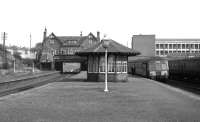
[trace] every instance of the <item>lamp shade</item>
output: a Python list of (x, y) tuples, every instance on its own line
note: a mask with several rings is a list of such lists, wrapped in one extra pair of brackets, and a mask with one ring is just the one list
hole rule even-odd
[(102, 40), (103, 42), (102, 47), (104, 48), (108, 48), (109, 46), (109, 40)]

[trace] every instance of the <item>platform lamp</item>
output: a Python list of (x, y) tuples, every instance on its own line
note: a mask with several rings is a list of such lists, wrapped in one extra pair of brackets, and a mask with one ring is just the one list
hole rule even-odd
[(103, 40), (103, 44), (102, 45), (105, 50), (105, 87), (104, 92), (108, 92), (109, 90), (108, 89), (107, 76), (108, 73), (107, 68), (107, 53), (109, 44), (109, 40)]

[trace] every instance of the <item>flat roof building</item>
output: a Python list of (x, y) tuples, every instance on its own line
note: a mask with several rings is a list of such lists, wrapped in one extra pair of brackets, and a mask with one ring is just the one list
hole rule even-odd
[(179, 39), (181, 38), (173, 39), (167, 38), (163, 39), (159, 38), (156, 38), (155, 35), (133, 35), (132, 40), (132, 48), (137, 50), (141, 52), (141, 56), (156, 56), (163, 57), (170, 56), (176, 54), (186, 55), (191, 54), (189, 55), (193, 54), (195, 55), (200, 53), (200, 39)]

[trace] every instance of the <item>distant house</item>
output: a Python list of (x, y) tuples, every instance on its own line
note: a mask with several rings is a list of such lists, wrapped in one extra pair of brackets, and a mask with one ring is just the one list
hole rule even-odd
[(35, 52), (31, 52), (29, 48), (23, 47), (14, 46), (11, 46), (7, 47), (7, 49), (12, 55), (17, 52), (18, 53), (19, 53), (22, 59), (27, 59), (27, 58), (31, 59), (35, 59), (36, 56), (34, 55), (36, 55)]
[(63, 65), (66, 63), (74, 65), (74, 63), (76, 63), (80, 65), (80, 68), (84, 69), (84, 67), (87, 68), (85, 64), (83, 63), (86, 63), (86, 58), (83, 58), (79, 56), (76, 56), (75, 53), (83, 49), (89, 48), (90, 47), (94, 45), (100, 41), (100, 34), (101, 33), (97, 32), (97, 37), (96, 37), (91, 33), (85, 36), (82, 35), (82, 33), (78, 36), (57, 36), (53, 33), (52, 33), (48, 36), (46, 36), (47, 32), (47, 29), (45, 28), (43, 41), (42, 46), (42, 54), (40, 60), (40, 67), (41, 69), (56, 70), (63, 71)]

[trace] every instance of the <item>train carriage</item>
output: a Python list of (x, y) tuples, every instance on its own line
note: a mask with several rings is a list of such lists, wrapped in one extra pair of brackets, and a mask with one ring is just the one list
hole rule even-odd
[(133, 61), (131, 58), (128, 62), (128, 69), (130, 74), (132, 74), (141, 75), (141, 76), (153, 79), (167, 79), (169, 74), (168, 71), (169, 70), (168, 65), (168, 60), (163, 58), (157, 57), (144, 57), (146, 58), (138, 59), (134, 59)]
[(173, 58), (169, 59), (168, 64), (169, 62), (169, 74), (171, 79), (200, 79), (200, 57), (196, 57), (194, 58), (185, 58), (177, 59)]

